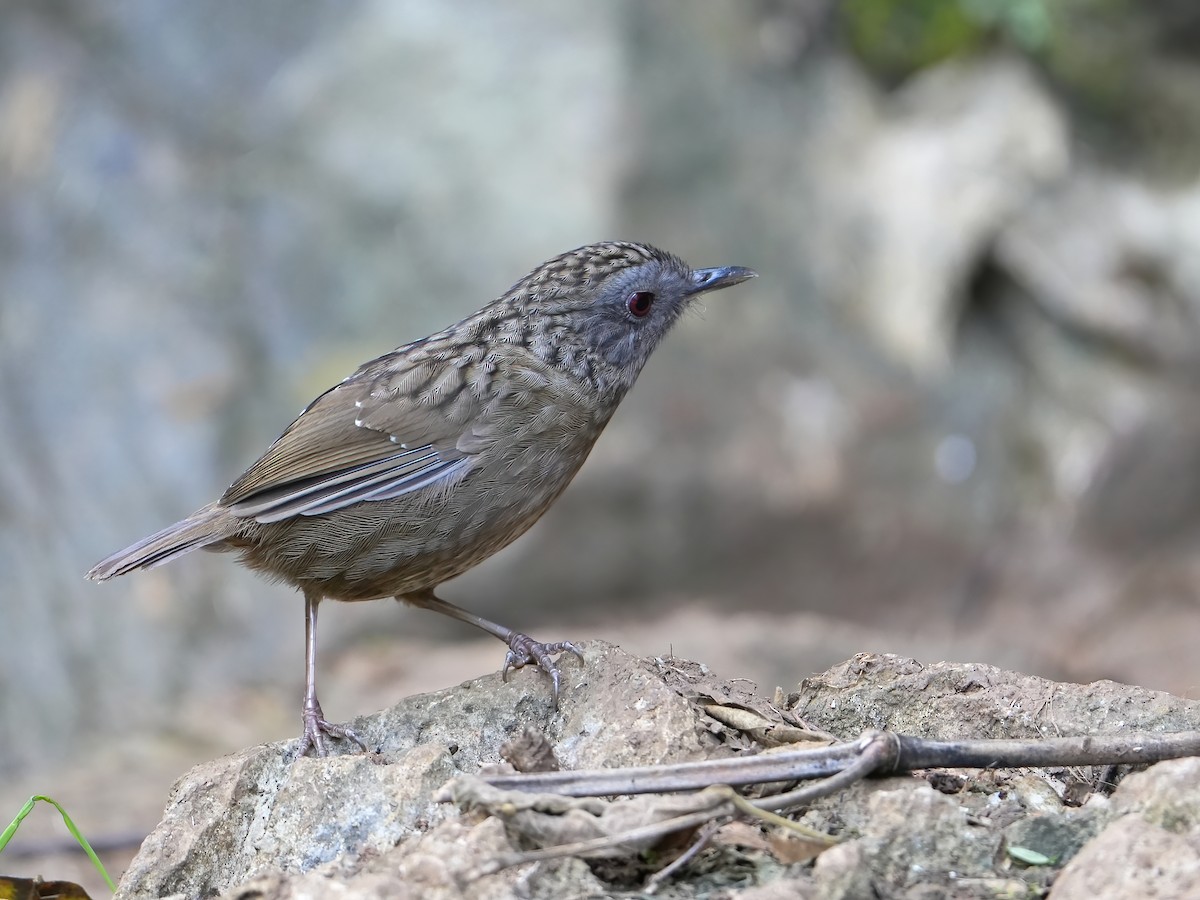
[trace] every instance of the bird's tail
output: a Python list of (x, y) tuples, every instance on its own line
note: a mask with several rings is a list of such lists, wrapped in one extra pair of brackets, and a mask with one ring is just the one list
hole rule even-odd
[(134, 570), (155, 567), (193, 550), (221, 542), (231, 534), (234, 529), (228, 512), (213, 503), (186, 518), (109, 556), (95, 565), (85, 576), (89, 580), (104, 581)]

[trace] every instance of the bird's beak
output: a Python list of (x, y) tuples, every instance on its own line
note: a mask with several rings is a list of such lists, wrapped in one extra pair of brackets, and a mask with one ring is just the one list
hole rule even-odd
[(757, 277), (757, 273), (748, 268), (735, 266), (692, 270), (690, 278), (693, 286), (689, 294), (691, 296), (736, 285), (749, 279)]

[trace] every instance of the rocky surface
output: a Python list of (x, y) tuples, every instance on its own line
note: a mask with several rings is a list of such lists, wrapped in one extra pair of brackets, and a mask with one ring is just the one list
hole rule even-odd
[[(490, 813), (447, 801), (446, 782), (501, 763), (518, 735), (542, 734), (563, 769), (640, 765), (737, 755), (762, 749), (746, 732), (728, 724), (731, 710), (782, 724), (797, 720), (847, 738), (877, 727), (946, 739), (1185, 731), (1200, 725), (1200, 703), (1114, 683), (1060, 684), (977, 665), (928, 665), (897, 657), (861, 655), (768, 701), (743, 683), (724, 683), (698, 664), (679, 659), (636, 659), (613, 645), (587, 643), (585, 665), (570, 667), (560, 711), (552, 710), (537, 673), (522, 672), (505, 685), (495, 675), (413, 698), (355, 722), (372, 752), (296, 758), (296, 742), (261, 745), (197, 767), (175, 784), (162, 820), (122, 878), (118, 898), (222, 896), (228, 898), (373, 897), (497, 898), (636, 895), (688, 842), (667, 842), (655, 848), (527, 863), (490, 873), (488, 863), (537, 844), (556, 843), (579, 828), (556, 823), (568, 806), (541, 801), (543, 824), (535, 829), (519, 803), (499, 803)], [(805, 810), (798, 821), (839, 839), (829, 849), (804, 845), (758, 823), (725, 827), (692, 862), (654, 888), (660, 896), (853, 898), (865, 896), (1030, 897), (1128, 897), (1122, 890), (1135, 883), (1143, 896), (1184, 896), (1183, 886), (1196, 884), (1200, 833), (1200, 759), (1163, 762), (1140, 772), (1051, 769), (927, 772), (862, 782)], [(572, 815), (599, 822), (611, 804), (599, 800), (571, 803)]]

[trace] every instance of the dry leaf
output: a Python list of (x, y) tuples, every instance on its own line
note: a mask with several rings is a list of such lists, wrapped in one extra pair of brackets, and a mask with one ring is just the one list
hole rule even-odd
[(772, 852), (770, 843), (759, 827), (742, 821), (734, 821), (725, 824), (718, 828), (712, 839), (712, 843), (763, 851)]
[(90, 896), (83, 887), (75, 883), (66, 881), (44, 881), (38, 877), (32, 879), (0, 876), (0, 900), (90, 900)]
[(779, 834), (771, 835), (769, 843), (771, 852), (780, 863), (787, 864), (804, 862), (813, 859), (831, 845), (824, 844), (801, 837)]

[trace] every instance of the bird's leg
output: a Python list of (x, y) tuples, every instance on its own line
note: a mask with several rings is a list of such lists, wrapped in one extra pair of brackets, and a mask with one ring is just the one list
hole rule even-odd
[(353, 730), (346, 726), (333, 724), (325, 720), (317, 697), (316, 682), (316, 634), (318, 607), (323, 597), (318, 593), (305, 591), (306, 613), (306, 681), (303, 710), (304, 731), (301, 739), (300, 756), (304, 755), (311, 746), (319, 756), (327, 756), (324, 735), (352, 740), (365, 752), (366, 746)]
[(432, 589), (398, 596), (397, 599), (414, 606), (443, 614), (477, 627), (505, 642), (509, 648), (502, 671), (502, 679), (506, 681), (509, 668), (520, 668), (531, 663), (535, 664), (550, 676), (552, 683), (552, 693), (554, 705), (557, 710), (560, 690), (561, 674), (553, 655), (565, 652), (574, 653), (582, 662), (584, 657), (577, 647), (569, 641), (542, 643), (534, 640), (527, 635), (513, 630), (471, 613), (437, 597)]

